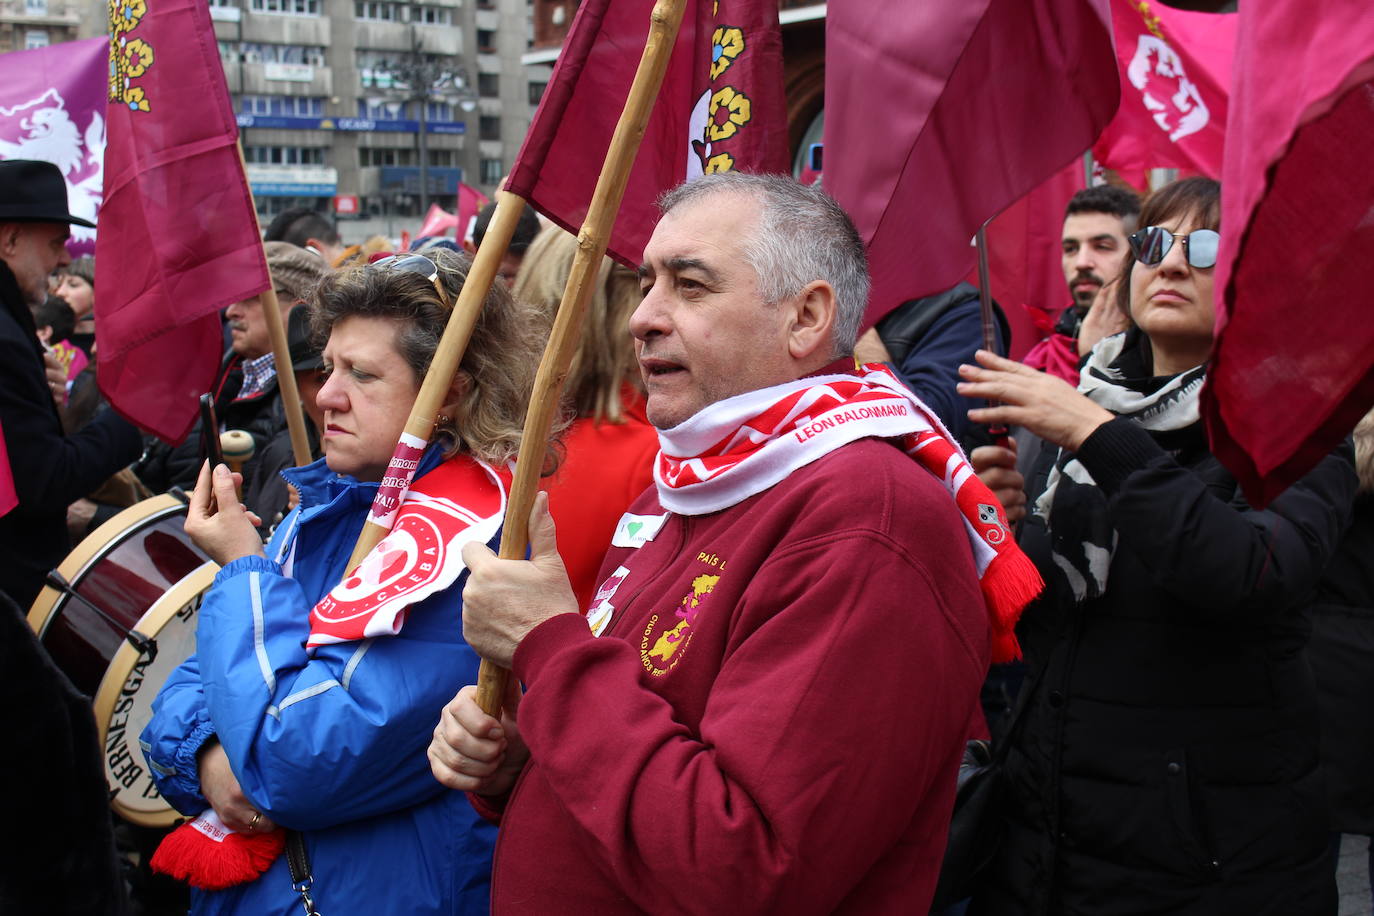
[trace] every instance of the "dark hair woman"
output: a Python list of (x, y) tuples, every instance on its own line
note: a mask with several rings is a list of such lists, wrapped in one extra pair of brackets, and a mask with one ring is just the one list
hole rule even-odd
[[(430, 776), (426, 754), (436, 710), (476, 675), (478, 659), (461, 637), (462, 544), (475, 541), (496, 545), (504, 500), (539, 351), (533, 324), (500, 283), (490, 291), (440, 416), (436, 441), (416, 459), (417, 477), (388, 537), (345, 579), (345, 565), (405, 425), (469, 263), (466, 255), (438, 251), (350, 269), (324, 279), (311, 306), (328, 376), (316, 398), (323, 411), (324, 460), (285, 473), (301, 500), (264, 549), (248, 514), (234, 498), (229, 470), (203, 468), (185, 526), (198, 545), (223, 566), (199, 611), (196, 652), (162, 688), (143, 740), (164, 797), (188, 816), (210, 808), (227, 829), (250, 834), (285, 826), (302, 833), (314, 874), (313, 897), (323, 912), (485, 913), (494, 827), (478, 819), (462, 795), (447, 791)], [(283, 856), (259, 877), (226, 890), (197, 892), (194, 913), (291, 914), (301, 909)]]
[(1302, 651), (1310, 630), (1306, 605), (1346, 522), (1357, 483), (1347, 447), (1339, 450), (1263, 510), (1254, 508), (1209, 450), (1197, 409), (1213, 335), (1213, 274), (1219, 240), (1219, 184), (1196, 177), (1165, 186), (1146, 202), (1118, 292), (1134, 326), (1099, 343), (1087, 359), (1077, 391), (1055, 378), (980, 352), (980, 367), (963, 367), (963, 393), (1003, 403), (970, 413), (971, 420), (1020, 424), (1053, 444), (1020, 541), (1047, 579), (1047, 592), (1025, 612), (1018, 630), (1030, 669), (1027, 705), (1006, 760), (1006, 834), (973, 905), (973, 913), (1235, 913), (1314, 914), (1335, 912), (1335, 889), (1327, 856), (1327, 822), (1317, 765), (1317, 714), (1312, 676)]

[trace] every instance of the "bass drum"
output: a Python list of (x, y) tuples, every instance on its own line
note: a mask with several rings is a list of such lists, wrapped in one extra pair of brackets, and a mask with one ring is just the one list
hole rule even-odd
[(176, 824), (182, 817), (160, 797), (138, 743), (140, 733), (151, 718), (152, 701), (173, 670), (195, 650), (196, 612), (218, 569), (184, 534), (186, 503), (166, 493), (127, 508), (86, 537), (52, 574), (31, 609), (27, 620), (54, 661), (83, 693), (92, 696), (112, 808), (125, 819), (142, 826), (161, 827)]

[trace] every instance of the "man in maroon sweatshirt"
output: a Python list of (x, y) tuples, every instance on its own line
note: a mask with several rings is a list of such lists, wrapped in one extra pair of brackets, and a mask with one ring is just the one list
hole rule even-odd
[(463, 550), (470, 572), (464, 595), (464, 636), (481, 655), (513, 670), (526, 692), (511, 691), (500, 722), (481, 713), (467, 687), (444, 709), (429, 752), (435, 775), (500, 823), (491, 900), (495, 913), (922, 913), (927, 911), (945, 846), (957, 767), (996, 637), (989, 579), (1010, 573), (1005, 521), (940, 428), (900, 382), (876, 366), (857, 371), (849, 358), (869, 287), (863, 244), (843, 211), (822, 192), (781, 177), (727, 173), (701, 178), (668, 194), (640, 271), (645, 298), (631, 320), (652, 423), (661, 430), (656, 482), (622, 518), (602, 567), (600, 590), (589, 608), (576, 607), (541, 493), (531, 517), (531, 559), (505, 562), (477, 543)]

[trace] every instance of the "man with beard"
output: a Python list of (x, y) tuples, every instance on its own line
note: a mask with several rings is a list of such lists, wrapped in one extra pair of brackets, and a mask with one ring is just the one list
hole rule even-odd
[(1062, 266), (1072, 301), (1061, 313), (1053, 333), (1034, 347), (1022, 361), (1028, 365), (1051, 373), (1073, 384), (1077, 385), (1079, 359), (1101, 338), (1125, 329), (1125, 318), (1117, 313), (1108, 297), (1102, 297), (1097, 310), (1089, 314), (1100, 291), (1118, 276), (1128, 251), (1127, 237), (1135, 230), (1141, 202), (1134, 192), (1115, 186), (1105, 185), (1080, 190), (1068, 202), (1062, 234)]

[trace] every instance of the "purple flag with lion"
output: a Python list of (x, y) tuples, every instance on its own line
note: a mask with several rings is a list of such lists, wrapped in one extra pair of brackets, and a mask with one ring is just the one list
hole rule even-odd
[[(28, 159), (48, 161), (57, 165), (66, 177), (70, 212), (95, 223), (102, 198), (106, 94), (108, 79), (108, 38), (100, 37), (0, 55), (0, 159)], [(95, 230), (73, 225), (69, 247), (74, 255), (94, 253)]]

